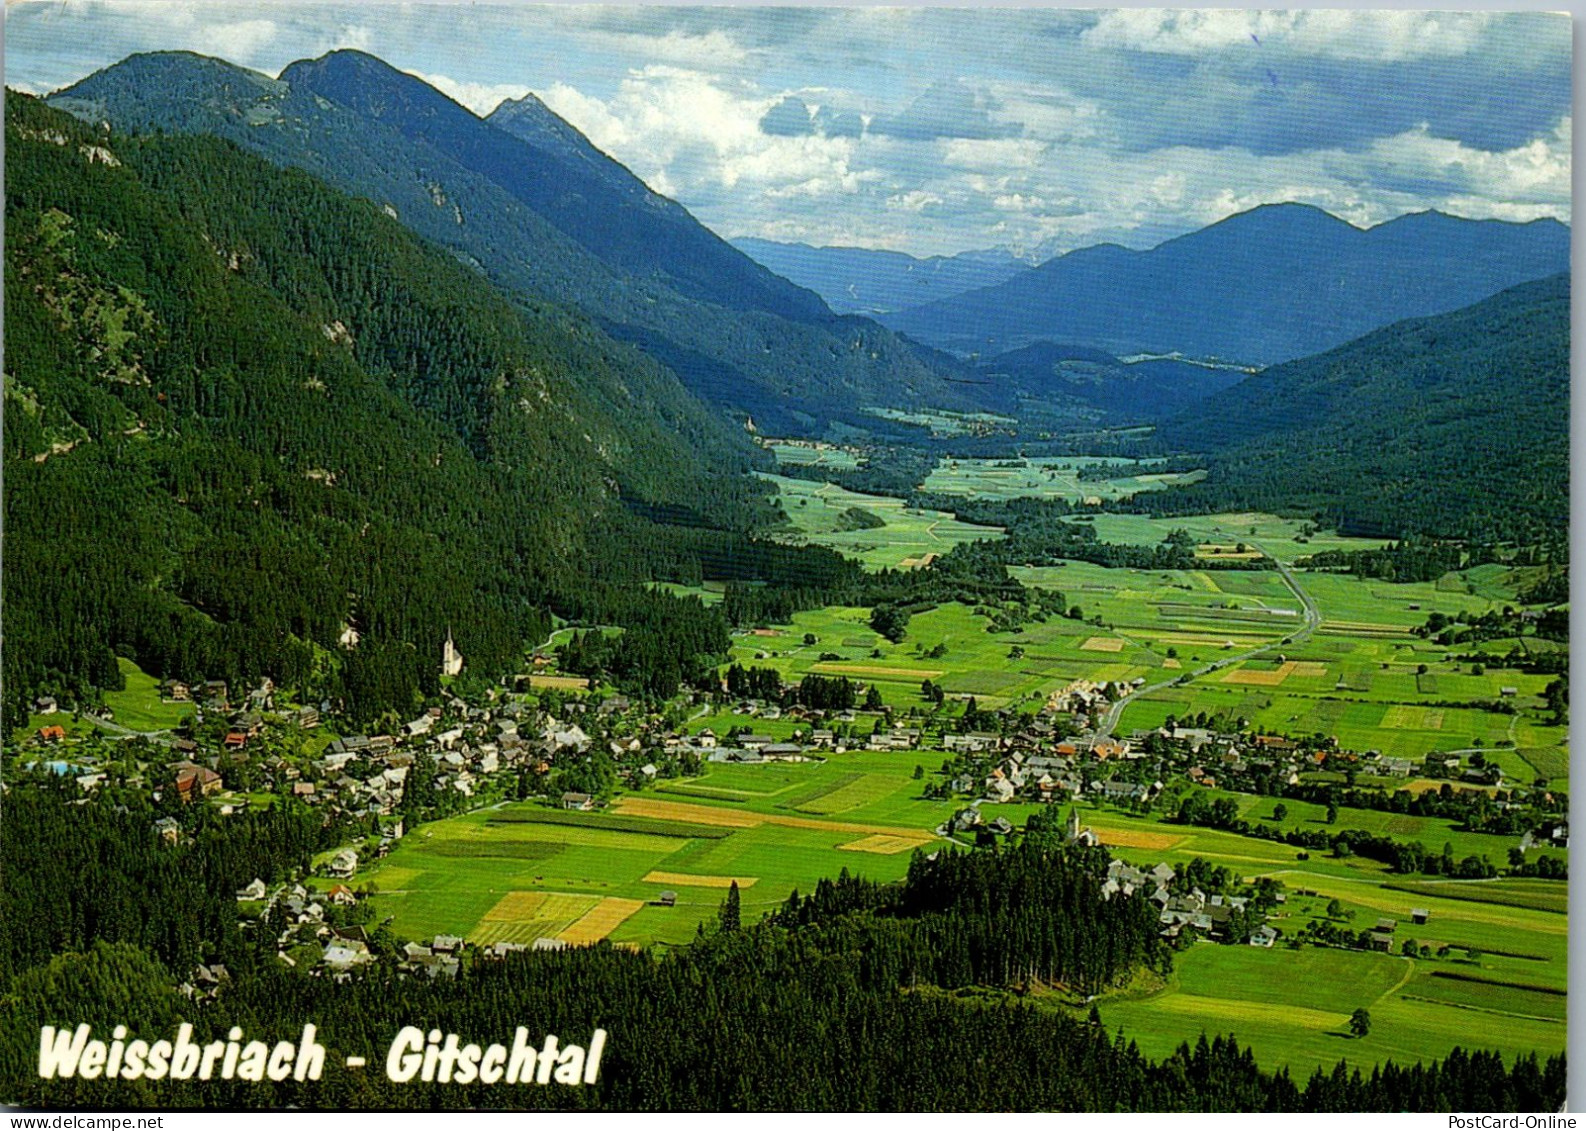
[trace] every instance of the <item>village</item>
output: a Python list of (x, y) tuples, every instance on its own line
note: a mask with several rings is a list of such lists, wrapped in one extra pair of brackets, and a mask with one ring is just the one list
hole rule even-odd
[[(525, 949), (567, 946), (555, 937), (475, 946), (452, 934), (400, 943), (376, 923), (359, 876), (421, 822), (520, 801), (583, 814), (604, 808), (616, 793), (639, 793), (665, 780), (694, 778), (712, 767), (825, 762), (857, 751), (941, 754), (940, 769), (916, 768), (923, 798), (960, 804), (933, 832), (948, 843), (991, 844), (1022, 831), (1020, 822), (996, 811), (1016, 805), (1067, 806), (1066, 840), (1083, 846), (1101, 843), (1077, 813), (1080, 804), (1147, 815), (1169, 790), (1232, 791), (1277, 797), (1322, 772), (1380, 782), (1428, 774), (1483, 787), (1503, 783), (1496, 766), (1463, 768), (1457, 756), (1433, 756), (1419, 762), (1341, 750), (1334, 739), (1290, 737), (1174, 721), (1117, 739), (1091, 730), (1111, 703), (1135, 690), (1131, 684), (1077, 680), (1051, 695), (1035, 714), (933, 701), (900, 711), (886, 706), (827, 710), (800, 704), (794, 686), (779, 701), (694, 691), (658, 711), (619, 692), (567, 690), (538, 695), (493, 686), (467, 699), (447, 689), (436, 703), (386, 734), (332, 734), (326, 721), (332, 705), (293, 705), (267, 680), (234, 696), (224, 681), (160, 683), (161, 700), (196, 707), (182, 727), (164, 734), (110, 740), (97, 733), (71, 740), (60, 725), (41, 726), (29, 741), (23, 758), (58, 775), (70, 774), (85, 793), (142, 788), (160, 808), (152, 832), (173, 845), (186, 836), (188, 806), (204, 804), (224, 816), (281, 798), (323, 813), (326, 826), (347, 829), (347, 843), (317, 859), (313, 874), (271, 888), (259, 878), (236, 894), (240, 909), (262, 930), (273, 931), (280, 958), (338, 978), (384, 954), (415, 976), (454, 976), (465, 952), (486, 959)], [(1238, 895), (1206, 891), (1165, 862), (1147, 870), (1114, 858), (1103, 885), (1106, 897), (1142, 892), (1158, 905), (1162, 936), (1272, 945), (1279, 933), (1265, 919), (1285, 898), (1275, 887)], [(1567, 825), (1561, 820), (1526, 832), (1522, 844), (1567, 842)], [(187, 986), (196, 995), (217, 992), (225, 973), (201, 966)], [(463, 663), (449, 637), (442, 658), (443, 675), (457, 676)], [(1512, 791), (1497, 806), (1525, 810), (1524, 791)], [(707, 715), (735, 720), (724, 729), (690, 724)], [(549, 656), (539, 656), (536, 671), (555, 667)], [(56, 702), (39, 701), (40, 715), (57, 710)]]

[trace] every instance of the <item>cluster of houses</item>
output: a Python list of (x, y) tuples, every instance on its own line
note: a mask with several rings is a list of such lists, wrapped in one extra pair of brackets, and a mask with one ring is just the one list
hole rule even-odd
[[(1230, 940), (1226, 933), (1236, 913), (1252, 914), (1248, 897), (1205, 893), (1197, 886), (1184, 887), (1171, 865), (1159, 863), (1150, 869), (1139, 868), (1115, 857), (1110, 861), (1101, 890), (1104, 898), (1127, 897), (1142, 891), (1157, 906), (1161, 937), (1175, 940), (1188, 932), (1196, 936), (1225, 941), (1238, 941), (1240, 934)], [(1250, 946), (1271, 947), (1278, 937), (1277, 931), (1266, 923), (1252, 924), (1247, 919), (1244, 924), (1247, 933), (1243, 936)], [(1068, 836), (1071, 841), (1093, 845), (1099, 842), (1094, 833), (1080, 825), (1078, 813), (1070, 814)], [(1279, 904), (1286, 901), (1285, 894), (1278, 892), (1274, 897)]]
[(1198, 785), (1259, 792), (1276, 777), (1281, 783), (1296, 784), (1303, 773), (1320, 771), (1349, 772), (1384, 778), (1408, 778), (1421, 776), (1485, 786), (1503, 784), (1502, 770), (1494, 764), (1467, 765), (1460, 756), (1436, 751), (1420, 759), (1388, 756), (1377, 750), (1358, 752), (1341, 749), (1336, 739), (1327, 738), (1316, 749), (1280, 735), (1223, 733), (1208, 728), (1174, 725), (1130, 735), (1135, 745), (1165, 759), (1165, 768), (1179, 772)]

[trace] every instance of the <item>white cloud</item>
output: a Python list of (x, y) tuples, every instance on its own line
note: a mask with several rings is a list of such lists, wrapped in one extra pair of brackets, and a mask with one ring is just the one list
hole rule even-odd
[(315, 55), (337, 50), (348, 49), (374, 53), (375, 32), (370, 26), (359, 24), (342, 24), (329, 34), (322, 37), (316, 46)]
[(949, 167), (975, 171), (1024, 170), (1036, 168), (1048, 152), (1049, 146), (1040, 140), (1025, 138), (993, 139), (971, 139), (953, 138), (940, 142), (942, 162)]
[(1188, 10), (1118, 9), (1102, 12), (1096, 24), (1080, 35), (1086, 45), (1175, 54), (1197, 54), (1237, 47), (1268, 47), (1338, 59), (1383, 62), (1464, 55), (1476, 47), (1493, 21), (1494, 13), (1336, 10), (1275, 11), (1198, 9)]
[(459, 81), (442, 74), (426, 74), (416, 70), (409, 73), (429, 84), (482, 117), (487, 115), (504, 101), (510, 99), (519, 99), (530, 93), (530, 88), (520, 83), (486, 83)]
[(630, 72), (611, 99), (596, 98), (565, 84), (555, 84), (542, 96), (550, 107), (659, 192), (692, 201), (714, 202), (736, 195), (735, 209), (753, 208), (756, 203), (802, 197), (812, 199), (851, 194), (876, 174), (858, 171), (850, 163), (857, 139), (766, 135), (758, 125), (768, 109), (782, 100), (786, 92), (764, 95), (711, 74), (657, 63)]
[(895, 210), (918, 214), (923, 212), (926, 208), (944, 203), (943, 198), (931, 192), (923, 190), (910, 190), (910, 191), (890, 196), (886, 202), (887, 207)]
[(1377, 179), (1407, 183), (1420, 182), (1444, 186), (1444, 191), (1490, 202), (1490, 208), (1535, 208), (1539, 206), (1568, 210), (1571, 198), (1571, 119), (1566, 115), (1552, 133), (1510, 150), (1493, 152), (1470, 148), (1455, 140), (1433, 136), (1426, 126), (1372, 144), (1364, 159), (1365, 172)]
[(749, 55), (729, 34), (716, 29), (699, 35), (674, 29), (660, 36), (608, 31), (596, 31), (588, 34), (596, 49), (603, 49), (644, 60), (648, 64), (666, 64), (690, 68), (730, 68), (743, 63)]

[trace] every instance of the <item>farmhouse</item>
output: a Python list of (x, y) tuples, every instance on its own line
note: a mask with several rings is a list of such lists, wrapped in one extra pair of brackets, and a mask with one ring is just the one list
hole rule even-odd
[(594, 809), (594, 799), (586, 793), (569, 791), (562, 794), (561, 799), (563, 810), (582, 811), (588, 811)]
[(175, 768), (175, 784), (179, 797), (186, 803), (197, 797), (209, 796), (219, 792), (223, 786), (221, 776), (210, 769), (190, 763), (179, 763)]

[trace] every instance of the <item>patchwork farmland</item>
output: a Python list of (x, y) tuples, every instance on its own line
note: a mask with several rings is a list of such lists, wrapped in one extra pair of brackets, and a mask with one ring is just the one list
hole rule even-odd
[[(1142, 681), (1156, 688), (1126, 704), (1118, 735), (1204, 714), (1274, 733), (1334, 735), (1344, 747), (1415, 760), (1435, 751), (1480, 752), (1514, 781), (1544, 777), (1567, 789), (1564, 733), (1542, 710), (1546, 677), (1497, 667), (1506, 643), (1487, 644), (1495, 659), (1479, 668), (1413, 632), (1432, 612), (1480, 614), (1514, 601), (1517, 579), (1492, 566), (1415, 585), (1304, 571), (1296, 575), (1321, 615), (1308, 635), (1301, 600), (1276, 570), (1140, 570), (1071, 562), (1010, 570), (1023, 584), (1060, 590), (1075, 615), (1025, 621), (1019, 631), (998, 631), (988, 611), (947, 603), (913, 614), (899, 644), (873, 631), (868, 607), (827, 606), (733, 635), (729, 663), (777, 670), (784, 680), (841, 675), (877, 692), (894, 716), (927, 709), (922, 682), (942, 688), (952, 714), (961, 700), (1033, 714), (1074, 681)], [(1240, 818), (1288, 832), (1346, 828), (1419, 843), (1429, 852), (1503, 859), (1514, 838), (1468, 831), (1445, 819), (1344, 807), (1331, 827), (1322, 805), (1232, 793), (1173, 782), (1151, 813), (1085, 801), (1076, 812), (1113, 855), (1144, 867), (1206, 861), (1249, 883), (1264, 875), (1283, 881), (1292, 897), (1273, 921), (1286, 936), (1333, 913), (1366, 923), (1430, 910), (1432, 922), (1407, 937), (1442, 958), (1315, 948), (1190, 947), (1166, 981), (1144, 981), (1100, 998), (1103, 1017), (1157, 1056), (1199, 1036), (1238, 1031), (1263, 1064), (1304, 1071), (1335, 1058), (1352, 1009), (1369, 1008), (1377, 1023), (1368, 1039), (1349, 1045), (1352, 1060), (1367, 1065), (1403, 1051), (1434, 1056), (1458, 1041), (1474, 1014), (1502, 1021), (1497, 1046), (1512, 1051), (1563, 1047), (1564, 904), (1556, 881), (1448, 881), (1396, 875), (1378, 860), (1299, 851), (1282, 842), (1166, 822), (1185, 790), (1232, 801)], [(926, 789), (945, 782), (946, 761), (932, 739), (919, 751), (828, 750), (806, 763), (705, 763), (694, 776), (664, 778), (637, 792), (619, 791), (604, 812), (584, 814), (513, 803), (422, 827), (370, 872), (379, 909), (404, 934), (456, 933), (479, 942), (551, 940), (622, 945), (684, 944), (715, 917), (732, 882), (750, 921), (842, 871), (882, 880), (902, 877), (913, 854), (945, 844), (936, 833), (965, 803)], [(820, 483), (777, 481), (801, 537), (837, 548), (876, 568), (916, 562), (965, 538), (1000, 538), (1000, 532)], [(1319, 549), (1375, 546), (1252, 513), (1165, 521), (1103, 513), (1093, 517), (1102, 539), (1150, 543), (1186, 528), (1204, 560), (1267, 553), (1289, 563)], [(751, 730), (779, 741), (797, 740), (807, 726), (796, 719), (744, 716), (719, 703), (691, 716), (684, 732)], [(993, 807), (1017, 828), (1042, 806), (1017, 801)], [(837, 529), (854, 507), (882, 517), (881, 528)], [(1438, 781), (1377, 781), (1386, 788), (1436, 788)], [(721, 588), (666, 587), (720, 601)], [(861, 711), (856, 728), (866, 734), (877, 716)]]

